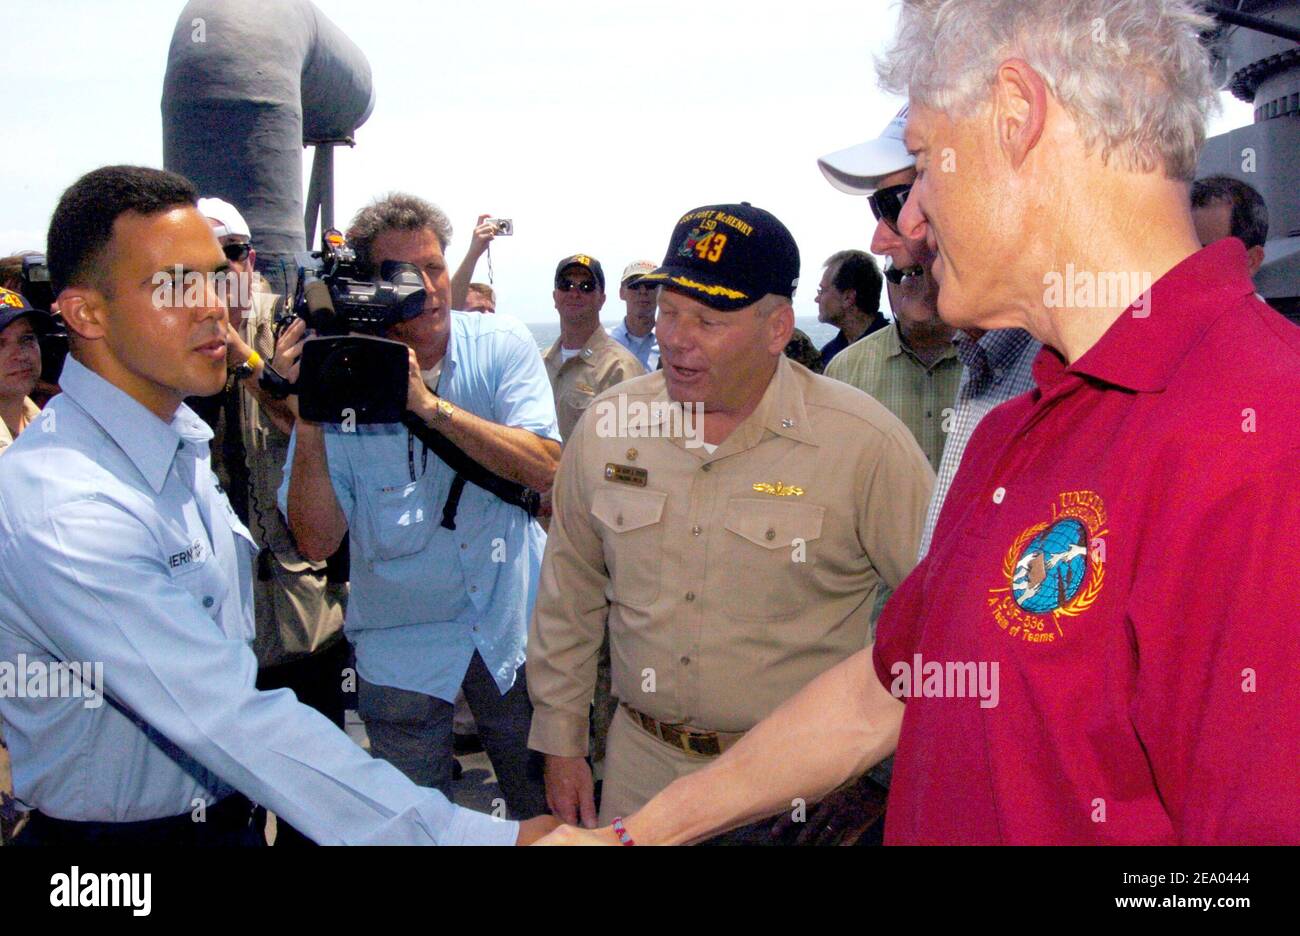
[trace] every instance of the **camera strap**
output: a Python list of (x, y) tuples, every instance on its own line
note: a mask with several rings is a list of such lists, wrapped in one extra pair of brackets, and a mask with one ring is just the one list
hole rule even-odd
[(444, 506), (441, 526), (449, 530), (456, 530), (455, 519), (459, 504), (466, 482), (472, 483), (511, 505), (523, 509), (530, 519), (537, 517), (540, 507), (540, 496), (538, 492), (494, 473), (473, 459), (441, 433), (408, 411), (403, 417), (403, 423), (414, 436), (455, 472), (448, 497)]

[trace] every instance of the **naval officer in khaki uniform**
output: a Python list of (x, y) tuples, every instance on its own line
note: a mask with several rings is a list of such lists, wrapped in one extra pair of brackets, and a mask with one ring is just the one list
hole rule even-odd
[[(581, 416), (597, 394), (630, 378), (642, 375), (646, 371), (633, 354), (609, 335), (601, 325), (599, 316), (605, 301), (605, 277), (600, 262), (584, 253), (562, 259), (556, 268), (553, 297), (561, 322), (561, 335), (542, 356), (552, 388), (561, 438), (567, 441)], [(593, 769), (602, 775), (605, 744), (617, 701), (612, 697), (608, 644), (601, 645), (592, 711), (591, 739)], [(548, 525), (551, 505), (549, 492), (543, 497), (542, 524)]]
[(548, 803), (566, 823), (595, 825), (591, 777), (585, 757), (598, 650), (608, 627), (614, 694), (623, 703), (610, 728), (600, 824), (638, 808), (674, 779), (701, 768), (814, 677), (869, 644), (872, 608), (880, 588), (897, 586), (912, 567), (934, 475), (907, 427), (868, 395), (791, 363), (782, 354), (794, 328), (791, 301), (799, 274), (798, 250), (789, 232), (771, 213), (743, 204), (700, 207), (678, 220), (662, 267), (644, 278), (660, 285), (658, 332), (664, 367), (597, 396), (567, 442), (554, 488), (554, 510), (529, 641), (529, 683), (535, 708), (529, 746), (545, 754)]
[(577, 254), (560, 261), (555, 274), (553, 298), (561, 323), (561, 335), (543, 355), (554, 396), (561, 438), (567, 440), (584, 411), (597, 394), (623, 381), (643, 374), (645, 370), (633, 354), (609, 336), (600, 323), (600, 313), (605, 301), (605, 278), (600, 262), (586, 254)]

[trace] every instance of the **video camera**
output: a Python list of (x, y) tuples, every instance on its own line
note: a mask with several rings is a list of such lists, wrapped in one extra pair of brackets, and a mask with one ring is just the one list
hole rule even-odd
[(388, 328), (420, 315), (426, 298), (421, 272), (412, 264), (388, 260), (380, 266), (378, 281), (362, 277), (355, 254), (339, 231), (331, 229), (322, 235), (322, 248), (300, 262), (294, 300), (280, 327), (300, 317), (315, 334), (304, 343), (298, 380), (291, 390), (299, 396), (299, 410), (304, 418), (318, 422), (364, 424), (401, 422), (406, 406), (408, 375), (407, 345), (380, 337)]
[[(30, 253), (23, 256), (20, 291), (32, 306), (51, 314), (54, 296), (45, 254)], [(38, 336), (42, 360), (41, 380), (56, 385), (63, 368), (69, 348), (68, 334), (61, 316), (54, 315), (54, 327)]]

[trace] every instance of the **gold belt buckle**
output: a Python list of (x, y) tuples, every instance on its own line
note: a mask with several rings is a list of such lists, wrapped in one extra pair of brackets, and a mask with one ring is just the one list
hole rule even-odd
[(664, 743), (690, 754), (705, 757), (718, 757), (721, 752), (720, 738), (713, 732), (694, 732), (683, 726), (664, 723), (623, 703), (624, 706), (642, 728)]

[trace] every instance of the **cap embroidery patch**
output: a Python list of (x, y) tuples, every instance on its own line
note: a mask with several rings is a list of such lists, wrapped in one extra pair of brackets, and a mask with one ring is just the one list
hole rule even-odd
[(720, 259), (727, 240), (726, 234), (714, 231), (701, 235), (700, 229), (696, 228), (691, 231), (683, 245), (678, 252), (678, 256), (689, 256), (693, 254), (700, 259), (715, 263)]

